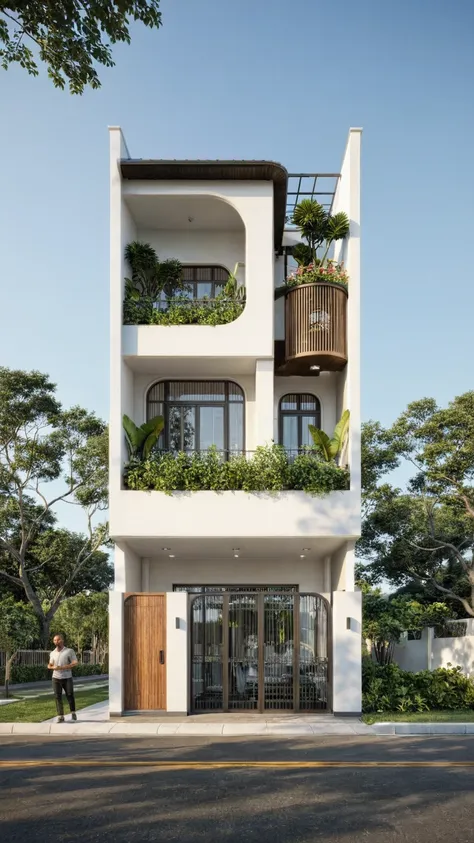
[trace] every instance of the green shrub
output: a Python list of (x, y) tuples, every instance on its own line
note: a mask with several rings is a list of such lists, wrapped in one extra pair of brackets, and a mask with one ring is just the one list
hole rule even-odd
[(126, 297), (124, 301), (123, 319), (125, 324), (141, 324), (169, 326), (174, 325), (192, 325), (196, 324), (213, 326), (225, 324), (235, 321), (244, 310), (245, 303), (220, 294), (216, 299), (196, 301), (176, 298), (168, 302), (167, 310), (163, 310), (155, 307), (154, 300), (143, 296), (136, 300)]
[[(53, 673), (44, 665), (17, 665), (13, 664), (11, 674), (11, 684), (20, 684), (43, 681), (51, 679)], [(73, 669), (73, 676), (76, 677), (98, 675), (102, 673), (102, 665), (98, 664), (81, 664)], [(0, 671), (0, 684), (4, 684), (5, 678), (5, 672), (3, 668)]]
[(378, 665), (370, 657), (364, 656), (362, 666), (363, 711), (368, 712), (398, 711), (405, 712), (432, 710), (458, 710), (474, 708), (474, 682), (463, 674), (460, 667), (448, 668), (440, 668), (433, 671), (423, 671), (416, 673), (404, 671), (396, 664)]
[(146, 461), (132, 460), (125, 469), (125, 481), (130, 490), (153, 490), (165, 492), (210, 490), (214, 491), (239, 490), (250, 492), (294, 490), (301, 490), (314, 495), (347, 489), (349, 478), (348, 471), (330, 463), (323, 462), (315, 452), (299, 454), (292, 463), (281, 446), (258, 447), (252, 457), (237, 454), (224, 462), (217, 450), (212, 448), (205, 452), (188, 453), (182, 452), (175, 453), (167, 452), (154, 454)]

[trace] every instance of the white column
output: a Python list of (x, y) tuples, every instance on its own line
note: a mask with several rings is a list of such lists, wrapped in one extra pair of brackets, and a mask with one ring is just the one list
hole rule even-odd
[(255, 385), (256, 408), (255, 445), (270, 445), (274, 437), (274, 363), (273, 359), (256, 360)]
[(332, 617), (333, 631), (333, 714), (357, 715), (361, 713), (362, 705), (361, 666), (361, 633), (362, 611), (362, 593), (337, 591), (333, 593)]
[(355, 585), (355, 540), (348, 540), (346, 544), (346, 550), (344, 566), (345, 584), (345, 591), (354, 591)]
[(167, 592), (166, 597), (166, 666), (167, 697), (166, 708), (168, 712), (180, 714), (188, 714), (188, 690), (189, 678), (188, 655), (188, 614), (187, 610), (188, 600), (188, 593), (178, 592)]
[(150, 592), (150, 558), (142, 558), (141, 565), (141, 588), (142, 592)]
[(323, 589), (324, 593), (329, 594), (331, 593), (331, 556), (326, 556), (324, 560), (324, 569), (323, 582), (324, 584)]
[(109, 712), (111, 716), (116, 715), (120, 716), (123, 712), (123, 602), (124, 596), (122, 592), (118, 591), (111, 591), (109, 594)]

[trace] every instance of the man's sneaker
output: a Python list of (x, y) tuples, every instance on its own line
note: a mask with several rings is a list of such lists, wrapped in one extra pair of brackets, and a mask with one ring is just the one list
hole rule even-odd
[(57, 723), (64, 723), (65, 721), (65, 720), (64, 716), (59, 716), (57, 720)]
[(73, 721), (77, 721), (77, 716), (76, 712), (72, 712), (71, 715), (72, 722)]

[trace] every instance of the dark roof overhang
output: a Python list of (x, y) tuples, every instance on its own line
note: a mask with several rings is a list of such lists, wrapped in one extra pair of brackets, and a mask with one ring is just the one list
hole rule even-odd
[(285, 222), (288, 175), (287, 170), (281, 165), (272, 161), (206, 160), (164, 160), (122, 159), (120, 163), (123, 178), (129, 180), (170, 180), (243, 181), (272, 181), (274, 189), (274, 241), (275, 249), (280, 250)]

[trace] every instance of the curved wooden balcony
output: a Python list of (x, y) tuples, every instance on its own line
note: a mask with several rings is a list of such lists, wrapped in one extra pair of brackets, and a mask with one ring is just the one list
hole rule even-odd
[(284, 360), (278, 367), (279, 374), (290, 375), (313, 375), (317, 373), (310, 367), (319, 366), (321, 371), (341, 371), (347, 362), (347, 290), (341, 285), (323, 282), (316, 282), (295, 287), (286, 294), (285, 311), (285, 345)]

